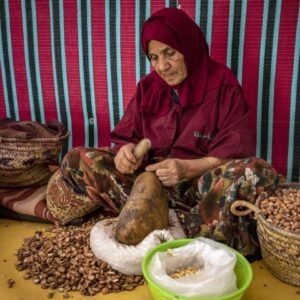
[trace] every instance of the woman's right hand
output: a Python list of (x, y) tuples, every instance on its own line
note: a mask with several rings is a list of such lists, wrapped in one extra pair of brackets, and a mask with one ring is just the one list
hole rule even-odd
[(131, 174), (141, 165), (143, 158), (144, 157), (142, 157), (138, 159), (135, 157), (134, 152), (135, 144), (131, 143), (130, 143), (121, 147), (117, 153), (114, 159), (115, 165), (117, 170), (122, 173), (125, 174)]

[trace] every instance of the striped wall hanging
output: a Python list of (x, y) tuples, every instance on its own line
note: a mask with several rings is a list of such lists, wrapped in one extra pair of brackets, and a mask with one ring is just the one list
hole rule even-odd
[(300, 7), (299, 0), (175, 0), (123, 0), (117, 1), (97, 0), (0, 0), (0, 118), (9, 117), (18, 120), (33, 120), (44, 122), (55, 119), (62, 121), (68, 128), (71, 134), (68, 144), (64, 145), (63, 154), (69, 149), (76, 146), (96, 147), (109, 145), (109, 133), (121, 118), (125, 109), (135, 90), (136, 83), (141, 77), (150, 72), (150, 65), (142, 50), (140, 40), (141, 26), (150, 14), (164, 7), (179, 7), (189, 14), (200, 26), (207, 40), (211, 55), (215, 60), (228, 65), (236, 75), (243, 87), (245, 97), (251, 109), (251, 125), (256, 133), (256, 154), (270, 162), (281, 173), (287, 176), (289, 180), (300, 181), (300, 36)]

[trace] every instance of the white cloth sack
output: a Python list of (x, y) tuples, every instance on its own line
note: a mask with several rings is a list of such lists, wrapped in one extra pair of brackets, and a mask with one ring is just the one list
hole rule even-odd
[[(236, 276), (234, 269), (237, 259), (236, 254), (223, 244), (204, 238), (198, 238), (188, 244), (178, 248), (170, 249), (170, 251), (158, 252), (153, 256), (149, 267), (149, 274), (156, 284), (177, 295), (182, 296), (200, 299), (207, 299), (207, 297), (214, 297), (228, 294), (237, 290), (236, 283)], [(169, 276), (179, 269), (189, 267), (201, 268), (199, 272), (176, 279)]]
[(179, 222), (175, 211), (169, 209), (169, 220), (170, 226), (168, 229), (160, 230), (156, 230), (152, 232), (141, 242), (136, 246), (121, 244), (115, 238), (115, 226), (118, 219), (117, 218), (101, 220), (92, 227), (90, 237), (90, 244), (92, 251), (96, 257), (109, 264), (114, 269), (126, 275), (142, 275), (142, 262), (145, 255), (148, 251), (157, 245), (169, 240), (185, 238), (186, 236)]

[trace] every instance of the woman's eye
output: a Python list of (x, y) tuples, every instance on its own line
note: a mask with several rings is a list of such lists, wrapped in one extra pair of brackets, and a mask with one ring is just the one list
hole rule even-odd
[(152, 64), (153, 63), (157, 62), (158, 58), (155, 56), (150, 56), (150, 60)]
[(168, 50), (167, 52), (167, 56), (169, 57), (173, 57), (171, 56), (175, 55), (176, 51), (172, 50)]

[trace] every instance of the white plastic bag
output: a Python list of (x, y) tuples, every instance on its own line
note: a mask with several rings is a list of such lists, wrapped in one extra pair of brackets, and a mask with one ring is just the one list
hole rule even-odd
[[(236, 290), (236, 276), (234, 270), (237, 259), (235, 253), (223, 244), (204, 238), (198, 238), (187, 245), (164, 252), (157, 252), (153, 257), (149, 269), (149, 274), (155, 283), (160, 286), (177, 295), (182, 296), (200, 299), (207, 299), (207, 297), (214, 297), (228, 294)], [(180, 269), (184, 269), (189, 267), (193, 267), (201, 269), (193, 274), (174, 279), (170, 276)]]
[(95, 224), (91, 230), (90, 239), (90, 246), (95, 256), (109, 264), (114, 269), (126, 275), (142, 275), (142, 262), (145, 255), (152, 248), (166, 241), (176, 239), (185, 238), (186, 236), (179, 222), (175, 211), (169, 209), (169, 218), (170, 228), (163, 230), (156, 230), (150, 233), (142, 242), (135, 246), (122, 244), (115, 239), (115, 226), (118, 218), (103, 220)]

